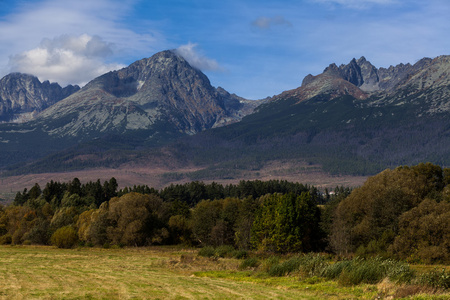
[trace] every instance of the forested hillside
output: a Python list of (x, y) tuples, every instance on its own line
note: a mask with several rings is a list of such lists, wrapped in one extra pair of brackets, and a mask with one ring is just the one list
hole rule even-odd
[(321, 165), (325, 171), (336, 174), (373, 175), (388, 167), (392, 168), (404, 164), (417, 164), (423, 161), (428, 161), (441, 165), (449, 165), (450, 143), (446, 111), (433, 114), (422, 113), (430, 109), (432, 105), (422, 100), (431, 97), (429, 90), (405, 97), (391, 96), (380, 103), (376, 102), (380, 99), (375, 96), (365, 100), (356, 99), (351, 95), (337, 97), (331, 100), (331, 95), (321, 95), (299, 103), (297, 98), (291, 97), (265, 104), (259, 107), (257, 112), (244, 118), (241, 122), (201, 133), (175, 145), (173, 151), (194, 158), (195, 162), (208, 168), (211, 175), (216, 170), (227, 170), (232, 174), (244, 169), (261, 168), (269, 161), (283, 160), (302, 161)]
[(68, 183), (50, 182), (42, 189), (37, 185), (18, 193), (13, 204), (0, 209), (0, 243), (5, 244), (52, 244), (62, 247), (72, 247), (76, 245), (97, 246), (135, 246), (177, 244), (196, 246), (217, 246), (228, 245), (240, 249), (249, 249), (274, 253), (325, 251), (346, 255), (372, 256), (377, 255), (427, 263), (450, 262), (450, 170), (428, 163), (409, 167), (405, 166), (386, 170), (370, 178), (362, 187), (352, 190), (342, 187), (320, 193), (316, 187), (282, 181), (242, 181), (236, 185), (205, 184), (201, 182), (193, 182), (181, 185), (171, 185), (159, 191), (147, 186), (135, 186), (117, 190), (117, 183), (114, 178), (102, 184), (98, 181), (82, 184), (77, 178)]

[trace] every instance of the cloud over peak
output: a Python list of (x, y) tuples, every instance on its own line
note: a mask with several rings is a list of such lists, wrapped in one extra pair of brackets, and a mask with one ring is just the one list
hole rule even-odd
[(202, 71), (221, 71), (223, 70), (216, 60), (209, 58), (202, 54), (198, 52), (196, 48), (198, 45), (194, 43), (187, 43), (189, 44), (182, 45), (175, 50), (176, 53), (181, 56), (188, 61), (191, 66), (196, 68)]
[(92, 36), (85, 34), (77, 36), (71, 35), (63, 35), (52, 39), (44, 38), (39, 46), (35, 48), (10, 57), (9, 62), (11, 71), (32, 74), (36, 76), (41, 80), (48, 80), (57, 82), (62, 85), (71, 84), (78, 84), (82, 85), (86, 83), (86, 78), (94, 78), (106, 72), (123, 67), (123, 65), (115, 64), (104, 64), (104, 58), (113, 53), (111, 44), (104, 41), (98, 36)]

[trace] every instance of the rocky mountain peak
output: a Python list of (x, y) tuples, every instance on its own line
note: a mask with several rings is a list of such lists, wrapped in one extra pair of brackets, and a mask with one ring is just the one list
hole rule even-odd
[(367, 62), (366, 58), (363, 56), (362, 56), (357, 60), (357, 64), (359, 65), (363, 64)]
[(56, 134), (77, 136), (91, 132), (104, 133), (109, 131), (122, 132), (133, 130), (142, 130), (155, 131), (156, 126), (167, 128), (173, 128), (182, 133), (193, 134), (206, 129), (239, 121), (245, 115), (252, 112), (257, 102), (249, 102), (223, 90), (212, 87), (208, 78), (199, 70), (191, 66), (184, 58), (173, 51), (162, 51), (149, 58), (142, 59), (120, 70), (107, 73), (89, 82), (82, 90), (42, 113), (42, 122), (49, 118), (62, 118), (69, 123), (55, 122), (61, 127), (50, 130)]
[(41, 83), (37, 77), (28, 74), (16, 73), (12, 73), (7, 75), (0, 80), (0, 121), (6, 122), (13, 121), (22, 121), (30, 118), (48, 107), (79, 90), (79, 87), (70, 85), (64, 88), (58, 84), (45, 81)]
[[(353, 84), (358, 87), (362, 90), (368, 92), (373, 91), (378, 89), (378, 80), (377, 69), (363, 56), (357, 60), (354, 58), (346, 65), (343, 64), (338, 67), (336, 64), (332, 63), (324, 70), (323, 74), (327, 74), (333, 76), (341, 78)], [(302, 86), (311, 82), (312, 77), (311, 73), (303, 79)]]
[(364, 80), (361, 68), (359, 64), (357, 62), (355, 58), (353, 58), (348, 65), (341, 65), (339, 69), (339, 72), (342, 78), (359, 87), (364, 83)]
[(145, 104), (151, 102), (160, 102), (166, 100), (164, 96), (169, 90), (183, 86), (187, 89), (193, 88), (191, 86), (199, 85), (207, 87), (212, 91), (209, 79), (200, 71), (190, 66), (186, 60), (172, 51), (167, 50), (158, 53), (149, 58), (144, 58), (133, 63), (127, 67), (120, 70), (107, 73), (93, 80), (86, 85), (85, 89), (99, 88), (117, 97), (128, 97), (135, 96), (132, 98), (141, 104)]
[(334, 63), (333, 63), (328, 66), (328, 67), (324, 69), (323, 73), (326, 74), (340, 76), (340, 71), (338, 66)]

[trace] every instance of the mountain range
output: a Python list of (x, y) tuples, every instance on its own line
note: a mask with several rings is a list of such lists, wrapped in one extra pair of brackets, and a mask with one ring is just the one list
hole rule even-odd
[[(242, 178), (248, 170), (257, 171), (274, 162), (288, 162), (292, 165), (318, 165), (327, 172), (335, 174), (372, 174), (384, 168), (427, 161), (443, 165), (450, 165), (450, 128), (449, 115), (450, 105), (450, 56), (422, 59), (414, 64), (401, 64), (387, 68), (377, 68), (363, 57), (351, 60), (349, 64), (338, 66), (332, 63), (320, 75), (304, 77), (300, 87), (263, 100), (247, 100), (219, 88), (212, 87), (206, 76), (173, 51), (163, 51), (149, 58), (140, 60), (123, 69), (102, 75), (81, 88), (70, 86), (63, 89), (58, 84), (42, 83), (32, 75), (10, 74), (0, 81), (0, 111), (3, 122), (0, 126), (0, 164), (6, 174), (33, 173), (103, 167), (116, 167), (133, 164), (143, 166), (172, 165), (174, 178), (184, 177), (188, 179)], [(196, 171), (188, 173), (175, 171), (188, 165), (195, 166)]]
[[(163, 51), (147, 59), (140, 60), (123, 69), (105, 74), (93, 80), (81, 89), (72, 93), (60, 101), (40, 101), (50, 107), (26, 122), (4, 123), (0, 125), (0, 141), (3, 154), (0, 163), (2, 167), (40, 158), (52, 153), (85, 143), (106, 139), (114, 141), (123, 140), (122, 145), (128, 147), (152, 146), (165, 143), (179, 136), (194, 134), (206, 129), (222, 126), (241, 120), (243, 116), (252, 112), (259, 102), (246, 100), (219, 88), (212, 87), (207, 77), (200, 71), (191, 67), (187, 61), (172, 51)], [(27, 84), (31, 87), (24, 94), (38, 94), (34, 88), (40, 84), (38, 79), (30, 75), (14, 74), (15, 84), (3, 85), (1, 90), (17, 89), (16, 86), (24, 87), (27, 80), (35, 84)], [(50, 89), (60, 85), (43, 82), (40, 90), (42, 95), (52, 94)], [(4, 96), (1, 103), (4, 107), (10, 102), (15, 103), (12, 97)], [(17, 119), (20, 114), (16, 115), (11, 111), (9, 119)], [(4, 92), (5, 96), (14, 92)]]

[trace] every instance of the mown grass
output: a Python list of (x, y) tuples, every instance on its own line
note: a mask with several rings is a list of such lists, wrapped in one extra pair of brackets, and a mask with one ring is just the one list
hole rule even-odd
[(283, 283), (268, 285), (257, 281), (249, 282), (219, 278), (210, 278), (203, 276), (194, 276), (195, 272), (216, 271), (214, 272), (237, 270), (239, 261), (235, 259), (207, 258), (199, 257), (196, 250), (182, 250), (174, 248), (137, 248), (115, 249), (86, 248), (72, 249), (59, 249), (51, 247), (25, 246), (0, 246), (0, 299), (322, 299), (315, 294), (297, 287), (293, 288)]
[[(449, 299), (450, 294), (439, 292), (435, 289), (425, 290), (419, 286), (399, 285), (387, 280), (373, 284), (342, 285), (338, 280), (331, 280), (317, 274), (324, 261), (321, 257), (295, 256), (290, 258), (270, 257), (265, 259), (254, 257), (243, 259), (232, 258), (232, 250), (221, 249), (217, 252), (229, 252), (227, 259), (216, 255), (209, 257), (199, 256), (197, 250), (168, 247), (111, 249), (93, 248), (59, 249), (53, 247), (31, 246), (0, 246), (0, 299), (371, 299), (391, 297), (394, 295), (407, 297), (413, 293), (414, 297), (409, 299)], [(277, 265), (290, 271), (270, 275), (269, 271)]]

